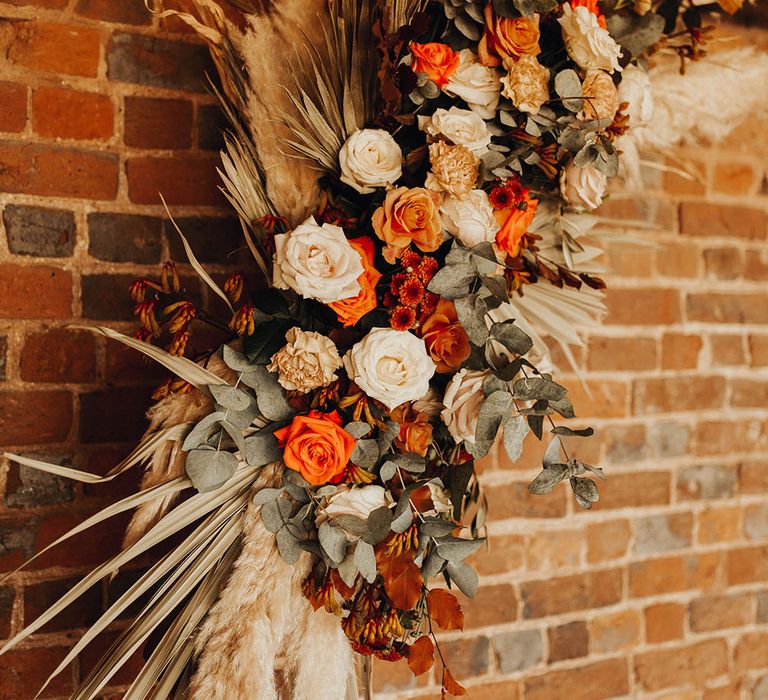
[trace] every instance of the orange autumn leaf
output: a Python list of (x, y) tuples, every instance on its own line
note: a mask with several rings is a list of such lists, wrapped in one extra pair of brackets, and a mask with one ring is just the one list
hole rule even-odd
[(412, 672), (417, 676), (424, 674), (433, 666), (434, 660), (434, 645), (431, 639), (427, 636), (420, 636), (408, 649), (408, 665)]
[(346, 585), (339, 574), (337, 569), (333, 569), (331, 573), (331, 580), (335, 589), (342, 597), (346, 601), (350, 600), (356, 590), (354, 585), (351, 587)]
[(377, 569), (385, 581), (393, 580), (400, 576), (413, 561), (415, 557), (415, 552), (408, 550), (403, 551), (399, 556), (392, 556), (388, 554), (386, 546), (379, 546), (376, 550)]
[(435, 589), (428, 592), (429, 615), (439, 627), (445, 630), (463, 629), (464, 625), (464, 614), (458, 601), (454, 595), (448, 591), (443, 589)]
[(406, 611), (412, 609), (418, 602), (421, 595), (423, 584), (423, 580), (420, 568), (415, 564), (411, 562), (402, 571), (399, 575), (389, 579), (385, 577), (384, 582), (384, 587), (387, 594), (395, 606), (400, 609)]
[(462, 696), (467, 695), (467, 690), (455, 680), (446, 666), (444, 670), (442, 689), (442, 697), (446, 698), (446, 692), (454, 696)]

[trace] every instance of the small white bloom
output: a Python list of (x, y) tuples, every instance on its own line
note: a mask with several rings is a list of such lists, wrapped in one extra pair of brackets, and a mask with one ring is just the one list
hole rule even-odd
[[(325, 506), (318, 509), (317, 526), (328, 520), (333, 520), (339, 516), (350, 515), (366, 520), (373, 511), (383, 507), (391, 507), (394, 502), (389, 492), (381, 486), (375, 485), (370, 485), (357, 488), (352, 488), (344, 486), (340, 486), (338, 491), (333, 495), (329, 497)], [(342, 528), (351, 541), (357, 541), (359, 537)]]
[(326, 223), (321, 226), (311, 217), (290, 232), (274, 236), (276, 250), (273, 273), (273, 285), (280, 289), (292, 289), (305, 298), (312, 298), (324, 303), (330, 303), (356, 296), (362, 290), (357, 278), (365, 271), (360, 255), (349, 243), (340, 227)]
[(446, 388), (443, 401), (445, 408), (441, 413), (441, 417), (451, 435), (458, 444), (463, 441), (474, 443), (477, 424), (480, 409), (485, 399), (483, 389), (483, 382), (489, 374), (488, 370), (479, 371), (463, 368), (453, 377)]
[(459, 66), (450, 76), (444, 90), (448, 94), (463, 99), (474, 112), (484, 119), (494, 119), (498, 105), (500, 93), (500, 77), (494, 69), (477, 62), (474, 53), (469, 49), (464, 49), (459, 52)]
[(495, 218), (487, 193), (481, 189), (474, 189), (463, 199), (452, 197), (445, 197), (440, 209), (444, 226), (448, 232), (468, 247), (472, 247), (482, 242), (494, 242), (499, 225)]
[(645, 70), (633, 64), (626, 67), (623, 73), (618, 89), (618, 95), (619, 101), (629, 103), (625, 113), (629, 116), (629, 123), (630, 129), (646, 126), (652, 120), (654, 112), (653, 95), (649, 76)]
[(429, 382), (436, 370), (435, 364), (427, 352), (424, 342), (408, 331), (400, 331), (388, 328), (375, 328), (351, 348), (344, 357), (344, 365), (348, 375), (368, 396), (381, 402), (391, 410), (407, 401), (414, 401), (423, 397), (429, 389)]
[(437, 515), (442, 513), (451, 512), (453, 508), (448, 492), (442, 486), (438, 479), (433, 479), (426, 484), (430, 491), (430, 495), (434, 508), (421, 514), (423, 515)]
[(480, 155), (488, 150), (488, 146), (491, 142), (491, 134), (486, 123), (480, 115), (473, 111), (462, 109), (454, 106), (447, 110), (439, 107), (431, 117), (419, 116), (419, 128), (424, 131), (432, 137), (443, 136), (456, 145), (464, 146), (477, 155)]
[(592, 166), (582, 168), (575, 165), (571, 162), (562, 173), (561, 186), (561, 191), (566, 201), (575, 208), (585, 210), (593, 210), (601, 205), (607, 186), (607, 176)]
[(341, 172), (341, 180), (363, 194), (371, 193), (377, 188), (395, 183), (402, 176), (402, 151), (392, 136), (386, 131), (379, 129), (362, 129), (352, 134), (343, 145), (339, 154), (339, 161)]
[(561, 26), (564, 43), (571, 58), (584, 70), (593, 69), (600, 69), (612, 72), (622, 70), (618, 60), (621, 53), (621, 48), (611, 36), (608, 31), (600, 26), (596, 15), (589, 11), (588, 7), (580, 6), (573, 8), (570, 4), (566, 3), (562, 5), (563, 14), (558, 20)]
[(280, 385), (287, 390), (305, 392), (329, 385), (338, 378), (336, 371), (343, 365), (335, 344), (327, 337), (319, 333), (294, 327), (286, 333), (287, 344), (271, 357), (271, 361), (267, 368), (270, 372), (277, 372)]

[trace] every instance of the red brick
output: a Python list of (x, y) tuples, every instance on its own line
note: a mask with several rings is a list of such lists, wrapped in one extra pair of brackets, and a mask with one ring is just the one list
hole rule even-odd
[(377, 659), (373, 657), (373, 689), (376, 694), (383, 693), (389, 693), (414, 689), (427, 685), (430, 679), (430, 672), (416, 678), (406, 663), (394, 663)]
[[(568, 389), (568, 394), (573, 404), (576, 415), (580, 418), (596, 417), (605, 418), (623, 417), (627, 415), (627, 402), (628, 386), (625, 382), (615, 381), (603, 381), (590, 383), (589, 394), (583, 384), (577, 380), (564, 380), (559, 382)], [(595, 439), (580, 443), (579, 449), (581, 454), (586, 449), (597, 449), (598, 445)], [(586, 455), (580, 454), (584, 461), (590, 462)]]
[(694, 453), (698, 455), (706, 455), (733, 454), (733, 445), (749, 445), (752, 450), (768, 448), (768, 426), (764, 425), (759, 421), (753, 420), (743, 420), (736, 422), (707, 420), (709, 421), (701, 421), (696, 425)]
[(473, 685), (468, 688), (472, 700), (519, 700), (520, 696), (520, 689), (517, 681), (501, 681), (503, 682), (485, 683), (481, 685)]
[(657, 268), (661, 276), (672, 278), (694, 278), (700, 276), (702, 263), (701, 255), (697, 249), (689, 240), (684, 243), (665, 242), (664, 246), (657, 252)]
[(622, 595), (622, 572), (618, 568), (603, 571), (553, 578), (543, 581), (532, 581), (521, 583), (521, 595), (524, 605), (523, 616), (528, 619), (602, 607), (620, 602)]
[(741, 685), (739, 680), (735, 680), (723, 685), (704, 689), (701, 700), (741, 700)]
[(0, 438), (6, 446), (62, 442), (68, 437), (72, 424), (72, 395), (66, 391), (30, 391), (0, 391)]
[(647, 607), (644, 611), (646, 635), (646, 642), (653, 644), (661, 643), (683, 638), (684, 626), (686, 614), (686, 607), (676, 603), (662, 603)]
[(712, 544), (740, 539), (741, 529), (741, 510), (738, 506), (730, 507), (711, 508), (698, 513), (698, 541), (703, 544)]
[(666, 649), (639, 654), (635, 659), (635, 673), (640, 686), (645, 690), (654, 691), (669, 687), (677, 687), (690, 684), (699, 687), (707, 680), (720, 676), (727, 672), (728, 664), (727, 644), (723, 639), (705, 641), (691, 646), (678, 649)]
[(739, 335), (721, 334), (710, 336), (709, 341), (711, 352), (711, 362), (712, 366), (736, 366), (743, 365), (747, 363), (743, 337)]
[(680, 296), (678, 290), (671, 289), (612, 288), (607, 293), (606, 300), (608, 311), (606, 323), (612, 325), (669, 325), (677, 322), (681, 319)]
[(582, 621), (576, 621), (548, 629), (549, 651), (548, 663), (552, 663), (568, 659), (584, 657), (589, 654), (589, 635), (586, 622)]
[(552, 700), (556, 698), (568, 698), (568, 700), (604, 700), (604, 698), (626, 696), (629, 692), (629, 681), (626, 659), (612, 659), (596, 663), (558, 671), (549, 671), (542, 675), (524, 680), (525, 700)]
[(634, 337), (590, 337), (588, 348), (588, 366), (591, 371), (641, 371), (655, 369), (657, 360), (656, 340), (652, 338)]
[(486, 490), (490, 511), (494, 513), (494, 520), (500, 520), (511, 518), (554, 518), (563, 517), (566, 513), (567, 494), (565, 488), (559, 487), (546, 496), (538, 496), (527, 493), (527, 483), (516, 482), (509, 484), (495, 486)]
[(647, 457), (649, 444), (645, 424), (625, 424), (611, 424), (601, 427), (598, 432), (598, 436), (603, 445), (603, 460), (609, 467), (618, 464), (626, 464), (641, 461)]
[(768, 251), (762, 249), (760, 250), (747, 250), (745, 258), (745, 277), (749, 280), (768, 280)]
[(549, 571), (578, 566), (581, 560), (581, 552), (583, 547), (584, 537), (583, 533), (580, 529), (572, 528), (567, 530), (557, 531), (544, 531), (531, 535), (528, 546), (528, 570), (533, 572), (538, 571)]
[(768, 323), (768, 294), (748, 293), (741, 292), (737, 294), (700, 293), (689, 293), (686, 302), (688, 320), (712, 323), (747, 323), (764, 324)]
[(649, 471), (629, 473), (612, 473), (609, 478), (599, 483), (601, 497), (599, 502), (593, 505), (593, 510), (601, 510), (631, 507), (640, 507), (666, 504), (670, 502), (671, 479), (670, 473), (665, 471)]
[(480, 586), (475, 597), (471, 599), (462, 597), (461, 604), (465, 614), (465, 622), (468, 628), (473, 628), (513, 622), (517, 619), (517, 598), (513, 587), (507, 583), (498, 585), (486, 585)]
[(644, 597), (691, 589), (710, 590), (717, 581), (721, 566), (721, 555), (718, 551), (696, 555), (686, 555), (633, 562), (629, 567), (629, 592), (631, 597)]
[(192, 129), (193, 113), (192, 104), (189, 100), (140, 97), (125, 97), (124, 140), (126, 145), (139, 148), (160, 149), (178, 149), (189, 148), (192, 143)]
[(662, 369), (693, 369), (697, 367), (699, 355), (702, 345), (702, 341), (700, 335), (689, 335), (678, 333), (665, 333), (662, 339)]
[(110, 388), (80, 395), (80, 439), (85, 443), (116, 442), (132, 440), (139, 438), (148, 425), (144, 414), (149, 404), (149, 396), (152, 390), (142, 387), (131, 387), (127, 388)]
[[(707, 169), (706, 164), (699, 161), (691, 161), (689, 164), (689, 177), (685, 177), (672, 170), (663, 171), (663, 190), (668, 193), (679, 195), (689, 195), (704, 194), (706, 191)], [(668, 164), (675, 168), (679, 167), (679, 162), (671, 159), (667, 159)]]
[(87, 382), (95, 379), (95, 339), (92, 333), (84, 331), (71, 331), (63, 329), (54, 329), (47, 332), (35, 333), (28, 336), (23, 347), (20, 366), (21, 378), (25, 381), (45, 383), (70, 383)]
[(27, 115), (27, 90), (26, 86), (8, 82), (0, 82), (0, 102), (3, 106), (0, 112), (0, 132), (18, 132), (23, 131), (26, 125)]
[(727, 579), (729, 585), (734, 585), (753, 582), (765, 581), (768, 577), (768, 545), (732, 549), (727, 552)]
[[(82, 682), (103, 657), (105, 649), (109, 648), (118, 641), (119, 634), (115, 632), (106, 632), (96, 637), (83, 651), (78, 657), (79, 665), (79, 677)], [(110, 682), (110, 686), (123, 685), (130, 685), (136, 678), (146, 663), (143, 656), (143, 650), (140, 646), (126, 661), (124, 665), (116, 673)], [(104, 700), (118, 700), (119, 696), (111, 698), (104, 698)]]
[(634, 196), (623, 198), (611, 198), (604, 201), (600, 209), (600, 215), (607, 219), (612, 219), (623, 224), (628, 221), (642, 221), (655, 224), (662, 230), (675, 230), (677, 215), (677, 209), (670, 202), (648, 195), (641, 197)]
[(768, 633), (764, 632), (754, 632), (743, 636), (737, 643), (734, 656), (734, 665), (738, 672), (755, 669), (762, 669), (768, 667)]
[(593, 619), (590, 626), (590, 637), (592, 641), (592, 652), (599, 654), (608, 654), (621, 651), (625, 651), (639, 644), (640, 640), (640, 615), (635, 610), (623, 610), (618, 612), (599, 616)]
[(731, 380), (731, 397), (730, 401), (731, 405), (737, 408), (762, 408), (768, 405), (768, 381), (760, 381), (756, 379), (741, 379), (735, 378)]
[(744, 256), (742, 251), (738, 249), (730, 247), (714, 248), (705, 249), (703, 253), (707, 278), (721, 280), (735, 280), (741, 278), (744, 272)]
[(671, 377), (640, 379), (633, 383), (633, 410), (635, 415), (721, 408), (725, 400), (726, 381), (722, 376), (705, 377), (701, 376), (669, 376)]
[(615, 520), (603, 522), (589, 523), (586, 528), (587, 542), (587, 559), (591, 564), (621, 558), (626, 555), (631, 533), (629, 520)]
[(756, 335), (750, 334), (748, 338), (748, 342), (750, 353), (750, 364), (754, 367), (763, 367), (768, 366), (768, 335)]
[[(102, 600), (101, 583), (93, 585), (74, 605), (69, 606), (52, 620), (41, 628), (41, 633), (48, 633), (90, 627), (98, 618), (102, 610)], [(80, 579), (76, 578), (69, 578), (41, 582), (36, 584), (28, 584), (24, 589), (24, 624), (28, 625), (35, 620), (42, 614), (56, 601), (69, 591)]]
[(768, 489), (768, 470), (765, 459), (758, 459), (746, 461), (740, 466), (739, 475), (739, 484), (740, 488), (743, 493), (763, 495)]
[(15, 591), (11, 588), (4, 587), (0, 589), (0, 639), (6, 639), (10, 636), (11, 626), (11, 620), (15, 597)]
[(117, 194), (118, 178), (118, 161), (116, 156), (51, 146), (0, 143), (0, 162), (4, 163), (0, 174), (0, 189), (10, 193), (21, 193), (34, 195), (71, 197), (92, 200), (113, 200)]
[(683, 549), (690, 547), (692, 539), (693, 521), (692, 513), (686, 512), (656, 514), (636, 519), (635, 524), (635, 532), (634, 553), (639, 555), (654, 554)]
[(130, 201), (137, 204), (156, 204), (160, 202), (159, 193), (161, 193), (169, 205), (207, 205), (216, 206), (225, 204), (223, 196), (218, 189), (220, 182), (216, 169), (217, 161), (211, 158), (189, 157), (177, 158), (133, 158), (128, 160), (127, 169)]
[(745, 163), (733, 162), (717, 163), (714, 170), (713, 188), (716, 192), (720, 192), (728, 194), (747, 194), (753, 190), (756, 178), (756, 174), (751, 165)]
[[(4, 661), (0, 666), (0, 700), (18, 700), (22, 698), (31, 697), (39, 690), (53, 671), (65, 657), (69, 649), (63, 646), (43, 647), (12, 650), (3, 656)], [(52, 681), (45, 692), (45, 697), (69, 695), (73, 688), (73, 671), (71, 665)]]
[(752, 622), (754, 615), (752, 611), (754, 604), (754, 597), (749, 594), (727, 595), (710, 596), (693, 600), (689, 604), (690, 629), (695, 632), (704, 632), (746, 625)]
[(518, 570), (523, 567), (525, 560), (525, 538), (518, 535), (492, 535), (489, 539), (489, 546), (481, 548), (468, 562), (482, 575), (491, 575)]
[(0, 48), (5, 48), (7, 60), (11, 63), (25, 68), (61, 74), (96, 77), (100, 54), (100, 38), (98, 30), (70, 24), (61, 24), (30, 21), (19, 21), (9, 25), (7, 36), (0, 35)]
[(167, 375), (167, 371), (158, 363), (133, 349), (113, 341), (106, 341), (105, 346), (105, 379), (109, 382), (125, 383), (134, 382), (162, 381)]
[(72, 315), (72, 282), (70, 273), (53, 267), (41, 266), (19, 266), (7, 264), (0, 266), (0, 317), (8, 319), (25, 319), (66, 318)]
[(62, 138), (87, 140), (100, 139), (107, 139), (112, 136), (114, 129), (114, 107), (109, 97), (96, 93), (76, 91), (62, 88), (42, 87), (34, 90), (32, 98), (33, 128), (39, 135), (50, 138)]
[(766, 235), (766, 216), (764, 211), (740, 205), (729, 205), (699, 202), (691, 202), (681, 204), (681, 233), (685, 235), (733, 237), (751, 239), (764, 239)]
[(112, 0), (78, 0), (76, 7), (76, 13), (89, 18), (114, 23), (141, 25), (149, 24), (151, 20), (151, 14), (142, 0), (121, 0), (117, 3)]

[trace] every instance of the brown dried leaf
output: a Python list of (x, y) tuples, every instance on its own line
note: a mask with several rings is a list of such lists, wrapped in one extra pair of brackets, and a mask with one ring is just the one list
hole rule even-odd
[(464, 629), (464, 614), (458, 601), (454, 595), (448, 591), (443, 589), (435, 589), (428, 592), (429, 615), (439, 627), (445, 630)]
[(411, 610), (418, 602), (421, 595), (423, 584), (423, 580), (420, 568), (412, 562), (398, 575), (390, 580), (385, 578), (384, 583), (385, 590), (394, 605), (400, 609), (406, 611)]
[(408, 649), (408, 665), (412, 672), (417, 676), (424, 674), (433, 666), (434, 660), (434, 645), (431, 639), (427, 636), (420, 636)]
[(455, 680), (446, 666), (444, 670), (442, 690), (442, 697), (445, 698), (445, 694), (448, 693), (454, 696), (462, 696), (467, 695), (467, 690)]

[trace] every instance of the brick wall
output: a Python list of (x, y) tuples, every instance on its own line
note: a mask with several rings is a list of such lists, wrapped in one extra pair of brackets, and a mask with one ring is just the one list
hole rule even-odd
[[(545, 499), (525, 495), (542, 449), (534, 442), (515, 466), (498, 457), (482, 467), (491, 507), (491, 549), (476, 558), (483, 584), (476, 600), (466, 603), (468, 631), (444, 636), (456, 675), (468, 680), (473, 700), (640, 697), (686, 700), (768, 699), (768, 263), (766, 161), (768, 120), (753, 120), (730, 142), (716, 149), (683, 151), (702, 171), (701, 183), (647, 169), (648, 191), (637, 197), (616, 192), (601, 213), (646, 224), (619, 232), (610, 246), (609, 316), (581, 354), (592, 395), (567, 376), (578, 411), (598, 429), (598, 436), (581, 444), (583, 458), (608, 468), (602, 502), (590, 513), (579, 513), (563, 487)], [(15, 0), (0, 3), (0, 46), (7, 59), (0, 64), (0, 440), (2, 447), (100, 472), (115, 464), (141, 430), (148, 395), (162, 374), (129, 352), (63, 326), (79, 320), (130, 329), (131, 309), (125, 287), (135, 276), (156, 275), (159, 261), (179, 252), (157, 203), (162, 190), (203, 261), (214, 271), (228, 270), (239, 237), (217, 193), (214, 168), (218, 114), (199, 77), (208, 67), (205, 51), (175, 24), (152, 21), (140, 0)], [(7, 571), (92, 512), (126, 492), (127, 481), (86, 489), (5, 463), (0, 470), (0, 572)], [(84, 570), (116, 549), (123, 521), (93, 530), (0, 586), (0, 639), (31, 621)], [(84, 600), (0, 662), (0, 700), (27, 700), (111, 594), (100, 584)], [(437, 698), (429, 677), (414, 680), (404, 664), (375, 666), (377, 699)], [(46, 698), (65, 697), (94, 659), (90, 653), (56, 680)], [(104, 698), (118, 698), (122, 674)], [(630, 236), (654, 245), (627, 245)], [(130, 570), (112, 588), (125, 586)]]

